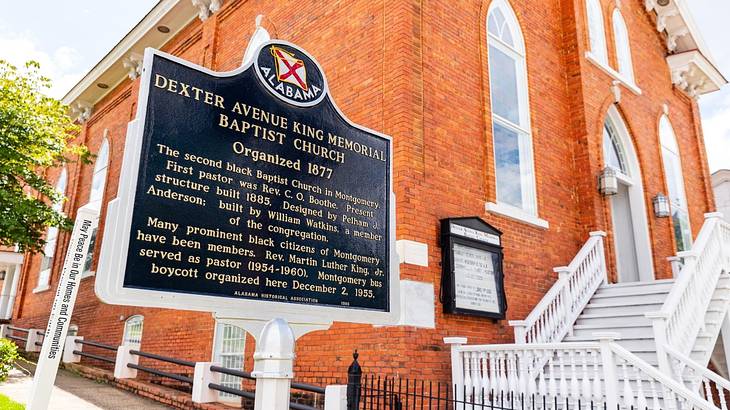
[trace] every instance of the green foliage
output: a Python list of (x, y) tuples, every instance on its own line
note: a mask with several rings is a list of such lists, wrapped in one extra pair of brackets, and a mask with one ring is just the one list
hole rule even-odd
[(19, 357), (17, 344), (8, 339), (0, 338), (0, 383), (6, 380), (10, 371), (12, 369), (15, 362)]
[(7, 396), (0, 394), (0, 409), (5, 410), (24, 410), (25, 406), (22, 404), (14, 401), (7, 397)]
[(39, 73), (40, 65), (35, 62), (29, 62), (23, 71), (0, 59), (0, 246), (19, 245), (22, 251), (40, 251), (44, 245), (43, 236), (48, 227), (55, 226), (65, 229), (71, 228), (71, 221), (49, 205), (64, 200), (44, 178), (45, 170), (58, 167), (77, 158), (88, 161), (89, 153), (85, 146), (71, 144), (78, 132), (78, 128), (67, 115), (67, 107), (59, 101), (44, 94), (50, 86), (50, 80)]

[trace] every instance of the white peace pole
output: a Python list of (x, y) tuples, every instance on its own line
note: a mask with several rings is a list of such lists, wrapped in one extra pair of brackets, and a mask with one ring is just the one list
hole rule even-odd
[(27, 407), (28, 410), (46, 410), (49, 404), (52, 390), (56, 376), (77, 295), (84, 264), (89, 250), (89, 245), (93, 231), (97, 225), (99, 216), (99, 209), (93, 206), (85, 205), (78, 210), (64, 262), (59, 283), (53, 303), (40, 354)]

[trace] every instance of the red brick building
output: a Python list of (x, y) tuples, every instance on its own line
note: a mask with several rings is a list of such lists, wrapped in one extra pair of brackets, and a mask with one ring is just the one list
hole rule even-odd
[[(510, 343), (514, 338), (509, 322), (442, 313), (439, 219), (477, 215), (503, 232), (505, 287), (510, 321), (524, 319), (558, 278), (552, 268), (569, 264), (592, 231), (606, 231), (606, 258), (612, 282), (643, 281), (673, 277), (668, 258), (689, 247), (703, 225), (704, 214), (715, 210), (696, 97), (720, 88), (726, 82), (713, 63), (682, 0), (670, 0), (668, 6), (655, 5), (652, 0), (569, 0), (536, 2), (527, 0), (340, 2), (298, 0), (293, 2), (163, 0), (64, 97), (83, 128), (78, 140), (100, 155), (92, 165), (74, 164), (47, 174), (69, 198), (61, 207), (72, 218), (79, 207), (98, 200), (103, 210), (90, 268), (81, 286), (72, 324), (87, 338), (114, 345), (127, 341), (140, 337), (145, 351), (202, 361), (221, 355), (222, 338), (236, 339), (240, 334), (218, 332), (211, 314), (105, 305), (95, 297), (93, 284), (107, 204), (117, 193), (127, 123), (135, 116), (141, 53), (151, 46), (219, 72), (239, 68), (258, 14), (264, 14), (262, 25), (273, 37), (297, 43), (317, 58), (328, 77), (332, 96), (350, 120), (393, 137), (394, 189), (397, 201), (397, 237), (401, 251), (400, 279), (410, 281), (404, 304), (420, 307), (419, 315), (403, 317), (403, 325), (378, 328), (337, 322), (330, 330), (308, 334), (297, 345), (296, 373), (303, 377), (342, 376), (358, 348), (364, 369), (443, 381), (450, 378), (449, 351), (442, 338), (463, 335), (472, 343)], [(13, 294), (12, 324), (44, 329), (63, 258), (70, 234), (50, 232), (46, 255), (26, 255), (15, 282), (6, 280), (7, 295)], [(607, 166), (619, 172), (618, 194), (607, 198), (597, 190), (598, 178)], [(656, 217), (652, 200), (660, 193), (669, 195), (674, 217)], [(245, 369), (250, 369), (254, 343), (250, 335), (245, 342)]]

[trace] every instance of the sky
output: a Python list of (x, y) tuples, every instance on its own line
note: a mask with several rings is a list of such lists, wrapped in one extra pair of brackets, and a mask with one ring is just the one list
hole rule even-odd
[[(156, 4), (157, 0), (102, 1), (96, 0), (35, 0), (25, 1), (5, 2), (0, 18), (0, 58), (20, 66), (29, 59), (40, 61), (44, 74), (53, 79), (54, 85), (50, 95), (60, 98), (87, 72)], [(704, 132), (710, 170), (730, 169), (730, 86), (726, 86), (722, 91), (701, 97), (700, 102)], [(730, 26), (726, 21), (730, 13), (730, 0), (686, 0), (706, 43), (721, 71), (730, 79)]]

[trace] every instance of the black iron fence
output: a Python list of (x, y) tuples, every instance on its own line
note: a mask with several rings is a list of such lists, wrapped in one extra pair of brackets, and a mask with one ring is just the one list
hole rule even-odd
[[(390, 376), (381, 376), (370, 374), (364, 374), (358, 360), (357, 350), (353, 355), (353, 361), (348, 370), (347, 410), (522, 410), (555, 409), (606, 410), (606, 404), (574, 397), (562, 397), (554, 395), (527, 394), (515, 394), (503, 389), (486, 389), (458, 387), (449, 383), (428, 381)], [(630, 410), (647, 410), (649, 409), (632, 406)]]
[[(312, 396), (310, 400), (315, 406), (294, 402), (290, 403), (290, 409), (299, 410), (319, 410), (324, 403), (325, 387), (299, 382), (291, 382), (291, 388)], [(95, 341), (78, 338), (73, 341), (83, 346), (96, 349), (100, 353), (93, 353), (81, 350), (74, 350), (72, 354), (110, 364), (116, 364), (116, 358), (101, 355), (102, 351), (117, 353), (118, 347)], [(192, 388), (193, 379), (186, 374), (178, 374), (147, 366), (127, 362), (127, 367), (163, 378), (171, 379)], [(196, 362), (156, 354), (139, 350), (131, 349), (128, 353), (141, 357), (180, 366), (186, 368), (195, 368)], [(250, 400), (255, 400), (255, 391), (243, 390), (243, 384), (237, 388), (215, 383), (209, 383), (208, 388)], [(210, 371), (238, 377), (251, 382), (257, 380), (248, 372), (217, 366), (211, 366)], [(31, 330), (12, 326), (6, 327), (14, 333), (4, 336), (18, 342), (23, 342), (21, 347), (24, 347), (28, 339), (28, 335)], [(38, 335), (43, 336), (43, 332), (35, 330)], [(42, 342), (37, 341), (35, 345), (42, 346)], [(19, 335), (25, 334), (26, 338)]]

